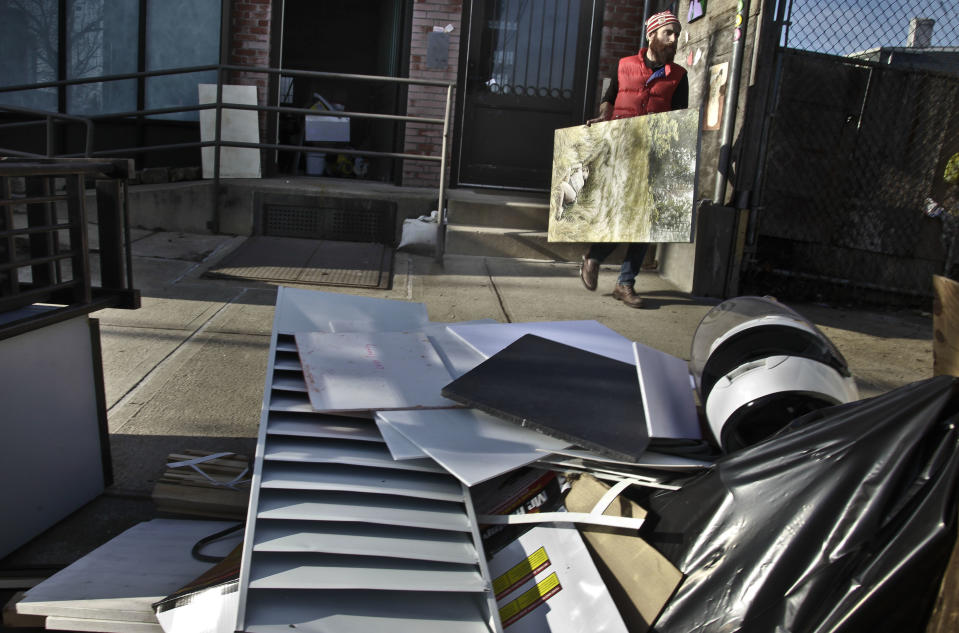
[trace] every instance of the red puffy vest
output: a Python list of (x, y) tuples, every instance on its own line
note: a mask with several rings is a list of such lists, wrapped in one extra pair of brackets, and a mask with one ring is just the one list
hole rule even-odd
[(667, 63), (660, 75), (650, 80), (654, 73), (644, 61), (647, 49), (643, 48), (638, 54), (620, 59), (618, 67), (618, 92), (615, 100), (612, 118), (617, 119), (652, 113), (670, 111), (673, 95), (679, 83), (686, 73), (684, 67), (671, 63)]

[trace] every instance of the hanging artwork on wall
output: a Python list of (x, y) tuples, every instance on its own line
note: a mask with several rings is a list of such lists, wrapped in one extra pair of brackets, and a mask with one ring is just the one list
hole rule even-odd
[(688, 109), (608, 121), (587, 126), (582, 125), (555, 130), (548, 238), (550, 242), (690, 242), (699, 136), (699, 109)]
[(706, 8), (706, 0), (690, 0), (687, 15), (687, 22), (692, 22), (704, 16)]

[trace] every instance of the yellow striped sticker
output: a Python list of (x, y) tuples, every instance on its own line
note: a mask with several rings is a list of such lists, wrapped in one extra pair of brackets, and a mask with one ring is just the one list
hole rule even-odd
[(562, 587), (555, 572), (548, 576), (514, 600), (499, 608), (500, 617), (504, 627), (507, 627), (528, 613), (560, 591)]
[(550, 563), (546, 548), (542, 546), (525, 559), (493, 580), (494, 593), (498, 598), (502, 595), (508, 593), (531, 578), (539, 571), (547, 567)]

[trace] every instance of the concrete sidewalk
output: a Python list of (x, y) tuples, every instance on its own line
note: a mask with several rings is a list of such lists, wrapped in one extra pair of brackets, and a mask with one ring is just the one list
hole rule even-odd
[[(245, 237), (137, 231), (134, 246), (135, 285), (143, 292), (143, 307), (137, 311), (105, 310), (92, 315), (100, 320), (108, 413), (115, 483), (98, 499), (0, 562), (4, 568), (66, 565), (139, 521), (155, 518), (150, 495), (155, 480), (163, 472), (167, 453), (195, 449), (253, 454), (259, 419), (276, 291), (274, 284), (202, 278), (203, 272), (238, 247)], [(446, 322), (491, 318), (504, 322), (595, 319), (627, 337), (687, 360), (697, 323), (716, 302), (696, 299), (678, 291), (653, 273), (644, 273), (637, 282), (637, 291), (647, 298), (648, 309), (632, 310), (610, 297), (618, 266), (603, 267), (597, 293), (584, 290), (575, 265), (540, 261), (450, 256), (440, 265), (431, 258), (397, 253), (392, 289), (386, 291), (316, 287), (312, 289), (426, 303), (431, 321)], [(865, 398), (932, 375), (932, 316), (912, 311), (882, 312), (837, 309), (816, 305), (790, 305), (816, 323), (846, 357)]]

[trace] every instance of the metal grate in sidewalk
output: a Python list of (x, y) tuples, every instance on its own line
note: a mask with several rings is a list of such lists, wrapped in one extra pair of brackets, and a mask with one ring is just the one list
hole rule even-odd
[(311, 285), (387, 289), (391, 288), (393, 249), (385, 244), (362, 242), (350, 242), (262, 236), (254, 236), (216, 266), (205, 273), (205, 277), (269, 281)]

